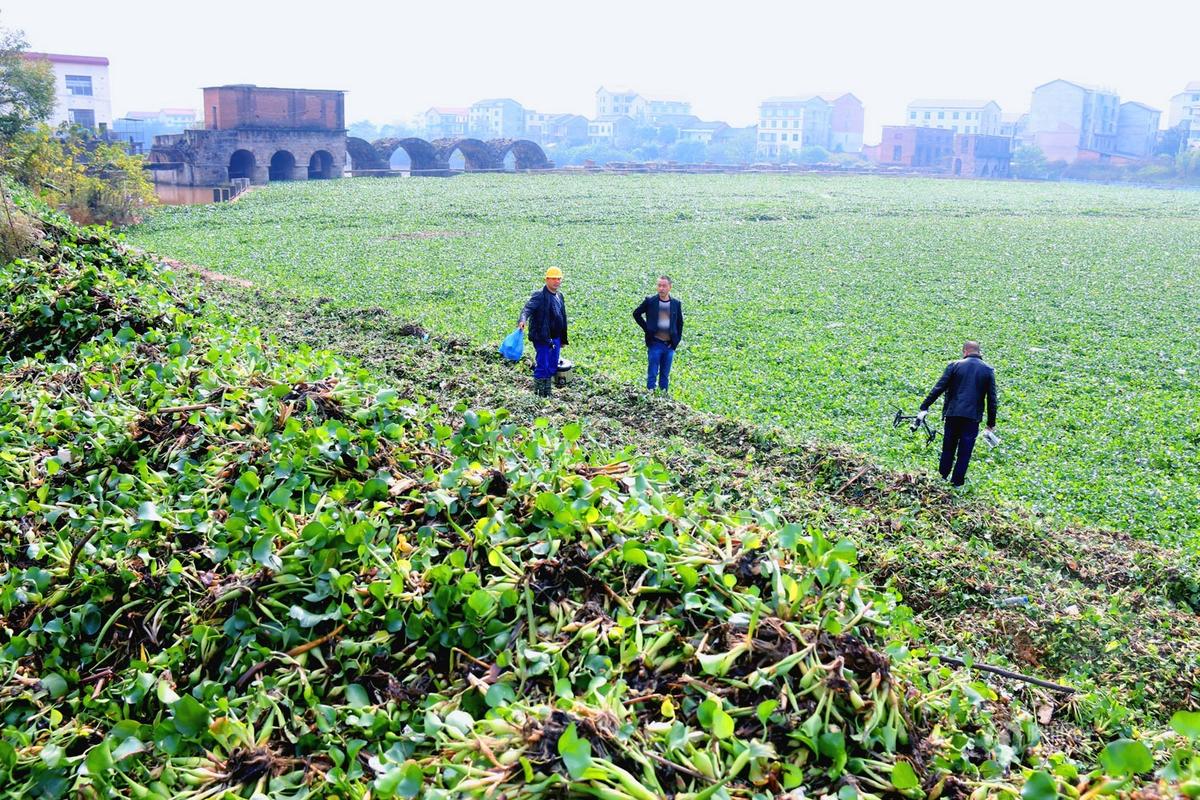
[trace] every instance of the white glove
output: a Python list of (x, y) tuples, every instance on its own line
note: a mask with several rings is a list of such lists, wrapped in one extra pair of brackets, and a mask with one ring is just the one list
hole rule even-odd
[(983, 433), (983, 438), (990, 446), (995, 447), (1000, 444), (1000, 440), (993, 431), (989, 429)]
[(917, 415), (917, 419), (918, 423), (923, 422), (928, 414), (928, 410), (920, 410)]

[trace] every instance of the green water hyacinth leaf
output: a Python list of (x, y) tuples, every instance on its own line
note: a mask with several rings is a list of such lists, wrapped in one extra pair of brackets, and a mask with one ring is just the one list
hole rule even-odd
[(1182, 736), (1195, 740), (1200, 739), (1200, 712), (1179, 710), (1172, 715), (1170, 722), (1172, 729)]
[(592, 751), (590, 742), (578, 736), (575, 724), (571, 723), (559, 738), (557, 746), (558, 752), (571, 777), (577, 780), (582, 780), (587, 776), (592, 765)]
[(194, 737), (207, 730), (211, 717), (207, 709), (190, 695), (183, 695), (171, 705), (172, 718), (179, 733), (185, 736)]
[(1039, 769), (1028, 776), (1021, 790), (1021, 800), (1055, 800), (1058, 796), (1056, 780), (1048, 773)]
[(892, 784), (897, 790), (906, 791), (918, 788), (920, 784), (917, 776), (911, 765), (906, 761), (898, 761), (893, 767), (891, 773), (891, 780)]
[(1106, 745), (1100, 755), (1100, 763), (1106, 774), (1117, 777), (1129, 776), (1149, 772), (1153, 767), (1153, 759), (1149, 748), (1140, 741), (1125, 739), (1120, 739)]

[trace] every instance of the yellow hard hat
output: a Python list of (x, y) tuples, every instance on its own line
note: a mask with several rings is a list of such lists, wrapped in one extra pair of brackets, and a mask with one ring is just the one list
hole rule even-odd
[(551, 267), (546, 270), (544, 277), (547, 279), (554, 278), (563, 279), (563, 273), (561, 269), (557, 267)]

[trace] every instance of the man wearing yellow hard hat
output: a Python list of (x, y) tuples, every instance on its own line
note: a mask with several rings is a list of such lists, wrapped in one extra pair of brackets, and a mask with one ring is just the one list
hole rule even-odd
[(518, 329), (527, 332), (536, 354), (534, 376), (536, 395), (550, 398), (554, 379), (558, 368), (560, 349), (568, 344), (568, 324), (565, 302), (559, 289), (563, 278), (562, 269), (550, 266), (544, 274), (545, 287), (533, 294), (522, 310), (518, 323)]

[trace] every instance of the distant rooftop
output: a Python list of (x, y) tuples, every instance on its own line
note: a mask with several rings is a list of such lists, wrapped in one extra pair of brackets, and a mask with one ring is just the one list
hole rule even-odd
[(346, 93), (347, 90), (341, 89), (318, 89), (299, 87), (281, 87), (259, 86), (248, 83), (241, 83), (237, 84), (227, 84), (201, 87), (204, 89), (253, 89), (273, 91), (298, 91), (311, 92), (334, 93)]
[(465, 115), (469, 113), (469, 108), (463, 107), (432, 107), (428, 110), (440, 114)]
[(991, 100), (971, 99), (919, 98), (914, 100), (909, 103), (909, 107), (930, 107), (953, 108), (981, 108), (996, 102)]
[(1062, 82), (1087, 91), (1108, 94), (1118, 94), (1115, 90), (1094, 85), (1073, 81), (1066, 79), (1058, 78), (1035, 87), (1034, 91), (1056, 82)]
[(28, 60), (45, 60), (54, 63), (68, 63), (85, 65), (108, 66), (110, 62), (107, 57), (90, 56), (27, 51), (22, 54)]
[(1161, 113), (1161, 110), (1137, 101), (1126, 101), (1121, 103), (1121, 106), (1136, 106), (1155, 113)]
[(771, 96), (760, 102), (763, 104), (772, 103), (799, 103), (808, 102), (816, 99), (830, 104), (846, 96), (857, 98), (851, 92), (821, 92), (819, 93), (813, 93), (788, 96)]

